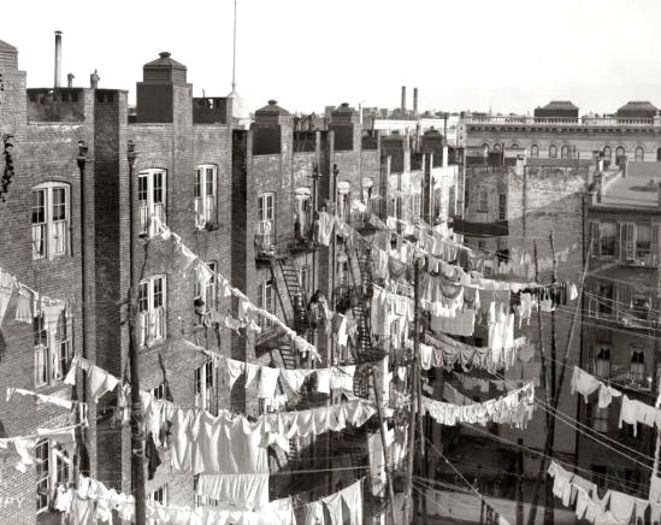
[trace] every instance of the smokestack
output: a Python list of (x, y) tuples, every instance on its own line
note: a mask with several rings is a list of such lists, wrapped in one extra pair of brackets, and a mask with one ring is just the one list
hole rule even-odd
[(62, 63), (62, 31), (55, 31), (55, 52), (54, 75), (54, 87), (56, 88), (61, 87), (61, 81), (60, 79)]
[(413, 94), (413, 110), (414, 114), (417, 114), (418, 112), (418, 88), (416, 87), (414, 87)]
[(401, 109), (403, 112), (406, 111), (406, 86), (402, 86), (401, 91)]

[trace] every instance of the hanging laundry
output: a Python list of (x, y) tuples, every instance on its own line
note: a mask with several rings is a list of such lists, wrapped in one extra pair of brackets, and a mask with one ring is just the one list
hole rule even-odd
[(261, 366), (260, 369), (259, 377), (258, 396), (264, 398), (272, 398), (275, 396), (278, 380), (280, 373), (280, 369), (265, 366)]
[(331, 240), (334, 224), (335, 226), (336, 217), (332, 216), (326, 212), (318, 212), (318, 218), (315, 225), (314, 234), (314, 240), (318, 245), (325, 246), (329, 246)]
[(478, 423), (482, 425), (492, 422), (501, 424), (506, 423), (520, 429), (525, 428), (527, 422), (531, 419), (534, 408), (534, 384), (531, 382), (520, 389), (515, 390), (504, 396), (481, 403), (474, 403), (469, 405), (459, 406), (434, 400), (422, 395), (422, 403), (425, 410), (436, 420), (441, 424), (453, 426), (459, 423)]
[(73, 406), (73, 402), (53, 395), (40, 394), (33, 391), (22, 389), (23, 388), (7, 387), (6, 402), (10, 402), (14, 394), (17, 394), (25, 396), (31, 396), (44, 403), (49, 403), (66, 409), (71, 410)]
[(431, 316), (431, 329), (437, 333), (444, 333), (452, 335), (464, 336), (468, 337), (473, 335), (475, 323), (475, 312), (471, 310), (466, 310), (451, 318), (434, 315)]
[(15, 320), (30, 324), (32, 324), (34, 319), (33, 306), (35, 302), (35, 296), (33, 292), (24, 287), (19, 287), (19, 288), (16, 294), (16, 301)]

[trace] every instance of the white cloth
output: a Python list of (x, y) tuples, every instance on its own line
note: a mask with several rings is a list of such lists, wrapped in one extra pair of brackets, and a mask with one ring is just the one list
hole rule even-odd
[(273, 398), (276, 392), (277, 384), (280, 373), (280, 369), (264, 366), (260, 366), (259, 389), (258, 396), (266, 398)]

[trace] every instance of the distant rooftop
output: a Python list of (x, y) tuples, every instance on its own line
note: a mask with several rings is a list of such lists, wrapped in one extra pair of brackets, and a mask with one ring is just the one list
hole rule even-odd
[(17, 48), (1, 40), (0, 41), (0, 50), (2, 51), (6, 51), (17, 52)]
[(623, 106), (618, 109), (618, 112), (627, 111), (648, 111), (655, 112), (659, 110), (651, 102), (647, 101), (629, 101)]
[(566, 100), (553, 100), (541, 109), (548, 110), (577, 110), (580, 109), (570, 101)]
[(626, 176), (622, 178), (622, 172), (604, 183), (601, 206), (609, 206), (627, 208), (658, 208), (659, 203), (658, 192), (658, 185), (661, 181), (661, 162), (630, 162), (627, 167)]

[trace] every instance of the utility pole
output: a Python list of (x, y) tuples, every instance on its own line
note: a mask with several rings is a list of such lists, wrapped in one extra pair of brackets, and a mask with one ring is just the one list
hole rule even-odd
[(417, 509), (416, 505), (412, 505), (413, 491), (413, 478), (415, 451), (415, 445), (416, 407), (419, 412), (422, 407), (416, 405), (420, 401), (418, 385), (420, 380), (419, 371), (419, 329), (420, 325), (419, 318), (419, 263), (417, 257), (414, 261), (414, 346), (409, 388), (410, 394), (410, 411), (408, 441), (407, 476), (407, 496), (405, 502), (403, 523), (407, 525), (411, 523)]
[(137, 314), (137, 303), (138, 295), (135, 280), (135, 251), (134, 244), (137, 238), (135, 223), (137, 216), (135, 212), (136, 202), (134, 198), (134, 182), (133, 174), (136, 157), (135, 146), (132, 142), (128, 142), (127, 155), (129, 166), (129, 189), (130, 203), (129, 207), (130, 219), (130, 279), (128, 313), (129, 347), (129, 361), (132, 409), (131, 418), (131, 476), (132, 492), (135, 498), (135, 522), (140, 525), (146, 523), (145, 502), (144, 458), (145, 442), (142, 407), (140, 393), (138, 342), (137, 342), (135, 321)]
[(561, 366), (560, 377), (552, 401), (551, 407), (546, 408), (549, 412), (550, 416), (545, 445), (535, 484), (528, 521), (528, 525), (534, 525), (535, 521), (541, 483), (549, 464), (547, 460), (550, 449), (553, 443), (552, 439), (555, 429), (555, 416), (567, 369), (567, 363), (573, 342), (577, 321), (582, 305), (584, 290), (584, 286), (592, 247), (590, 245), (585, 261), (581, 277), (577, 300), (571, 320), (567, 343)]
[[(551, 344), (550, 353), (551, 353), (549, 365), (550, 369), (550, 387), (551, 399), (555, 399), (557, 386), (556, 381), (556, 373), (557, 369), (556, 358), (556, 328), (555, 307), (551, 312)], [(545, 514), (544, 523), (554, 525), (554, 494), (550, 483), (545, 483)], [(552, 229), (549, 238), (552, 255), (553, 272), (552, 277), (552, 284), (557, 283), (557, 261), (555, 247), (553, 230)], [(554, 448), (554, 432), (550, 432), (546, 439), (550, 439), (549, 455), (553, 458)], [(555, 426), (553, 423), (553, 430)]]
[[(657, 398), (655, 402), (655, 408), (658, 410), (661, 406), (661, 368), (658, 364), (657, 354), (659, 350), (659, 342), (658, 329), (659, 325), (658, 318), (654, 321), (654, 351), (653, 356), (654, 362), (657, 367), (656, 373), (657, 393)], [(657, 426), (654, 454), (654, 459), (652, 472), (650, 480), (649, 498), (652, 502), (652, 482), (658, 477), (659, 467), (659, 460), (661, 452), (661, 434)], [(661, 299), (661, 266), (657, 266), (657, 297), (656, 304), (659, 304), (659, 299)]]

